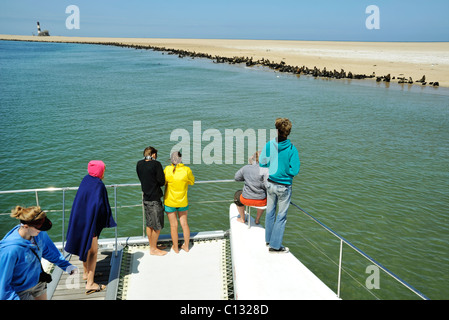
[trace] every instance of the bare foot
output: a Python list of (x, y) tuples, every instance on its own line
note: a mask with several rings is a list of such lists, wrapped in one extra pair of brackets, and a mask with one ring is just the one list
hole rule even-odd
[(189, 243), (185, 243), (181, 246), (181, 250), (182, 249), (187, 252), (189, 252)]
[(179, 253), (179, 250), (176, 246), (176, 249), (173, 245), (171, 249), (176, 253)]
[(236, 219), (238, 220), (236, 221), (243, 223), (245, 223), (245, 221), (241, 218), (240, 217)]
[(167, 252), (162, 250), (156, 249), (154, 250), (150, 250), (150, 255), (163, 256), (167, 254)]

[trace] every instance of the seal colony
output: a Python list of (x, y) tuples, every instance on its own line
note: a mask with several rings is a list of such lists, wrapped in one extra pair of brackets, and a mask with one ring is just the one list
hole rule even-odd
[[(376, 78), (377, 83), (381, 81), (387, 82), (396, 79), (389, 74), (382, 76), (376, 76), (375, 73), (370, 75), (362, 74), (354, 74), (350, 71), (346, 72), (343, 68), (339, 71), (335, 70), (326, 70), (326, 66), (322, 70), (314, 66), (312, 69), (303, 65), (302, 67), (289, 65), (282, 61), (278, 63), (263, 58), (254, 61), (252, 57), (240, 57), (236, 56), (232, 57), (225, 57), (217, 55), (213, 56), (209, 54), (193, 52), (186, 50), (161, 47), (128, 45), (119, 44), (119, 46), (129, 47), (139, 49), (151, 49), (155, 51), (163, 51), (173, 55), (178, 55), (179, 58), (189, 57), (194, 58), (205, 58), (213, 60), (217, 63), (240, 64), (245, 63), (247, 67), (256, 66), (264, 66), (279, 72), (296, 74), (297, 75), (310, 75), (314, 77), (320, 77), (338, 79), (355, 79)], [(405, 77), (398, 77), (398, 83), (405, 83), (412, 84), (414, 83), (411, 76), (407, 81)], [(426, 85), (425, 74), (421, 79), (415, 82), (423, 85)], [(439, 86), (439, 82), (431, 82), (428, 84), (435, 86)]]
[[(305, 42), (298, 41), (240, 40), (184, 39), (116, 38), (48, 37), (15, 36), (11, 35), (0, 35), (0, 40), (35, 41), (105, 45), (164, 52), (182, 58), (186, 57), (211, 59), (214, 63), (243, 64), (249, 67), (256, 66), (267, 67), (277, 72), (286, 73), (332, 79), (372, 79), (376, 81), (389, 83), (393, 80), (397, 80), (399, 84), (417, 84), (436, 87), (440, 86), (440, 81), (429, 81), (426, 77), (444, 75), (448, 65), (441, 55), (445, 53), (447, 43), (438, 44), (438, 48), (434, 47), (428, 48), (428, 44), (417, 44), (416, 48), (408, 51), (408, 48), (402, 49), (403, 44), (379, 44), (376, 50), (371, 42), (365, 49), (361, 43), (330, 42), (322, 45), (318, 42), (312, 44), (305, 48), (306, 54), (301, 51)], [(372, 58), (358, 59), (359, 69), (367, 70), (371, 66), (376, 69), (377, 60), (383, 60), (383, 75), (378, 74), (374, 71), (369, 74), (344, 70), (343, 61), (351, 63), (356, 59), (350, 54), (360, 54), (360, 51), (364, 54), (368, 53)], [(318, 63), (312, 67), (305, 64), (289, 64), (284, 61), (276, 62), (273, 57), (279, 56), (288, 56), (290, 60), (299, 61), (303, 58), (311, 57), (322, 65), (328, 63), (336, 67), (317, 67)], [(413, 68), (414, 74), (418, 80), (413, 80), (411, 76), (404, 76), (393, 63), (402, 64), (401, 54), (407, 54), (412, 57), (412, 61), (404, 61), (408, 64), (405, 68)], [(393, 52), (393, 62), (379, 53), (384, 53), (384, 45), (387, 54)], [(395, 67), (397, 76), (384, 72), (391, 67)], [(416, 54), (418, 58), (419, 62), (413, 62)], [(265, 52), (270, 59), (261, 56)], [(235, 52), (244, 53), (244, 55), (235, 55)], [(444, 79), (442, 86), (448, 86)], [(304, 59), (306, 63), (312, 59)], [(425, 75), (427, 70), (431, 75)], [(171, 43), (174, 47), (167, 47)], [(417, 72), (422, 72), (418, 77)], [(431, 62), (433, 58), (437, 62)], [(334, 59), (337, 63), (331, 63)], [(435, 57), (431, 54), (436, 52)], [(279, 48), (280, 44), (284, 48)]]

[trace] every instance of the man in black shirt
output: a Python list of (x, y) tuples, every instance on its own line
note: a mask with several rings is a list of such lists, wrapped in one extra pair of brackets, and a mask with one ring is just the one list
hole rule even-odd
[(146, 148), (143, 153), (144, 159), (137, 162), (136, 168), (137, 174), (141, 183), (141, 187), (143, 194), (143, 200), (146, 222), (146, 230), (150, 245), (150, 254), (163, 256), (168, 253), (157, 248), (157, 243), (160, 232), (164, 225), (164, 211), (161, 199), (163, 195), (161, 187), (165, 185), (165, 178), (162, 166), (159, 161), (156, 160), (157, 156), (157, 150), (151, 146)]

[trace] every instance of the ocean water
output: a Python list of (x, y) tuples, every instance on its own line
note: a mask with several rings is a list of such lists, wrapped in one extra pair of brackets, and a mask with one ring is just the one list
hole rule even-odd
[[(259, 140), (267, 139), (277, 117), (289, 117), (294, 124), (290, 138), (298, 148), (301, 161), (300, 173), (294, 180), (292, 201), (301, 207), (397, 275), (432, 299), (449, 299), (449, 191), (449, 89), (378, 83), (368, 80), (331, 80), (277, 73), (269, 69), (239, 65), (217, 64), (205, 59), (180, 58), (166, 53), (110, 46), (0, 41), (0, 191), (54, 187), (77, 187), (87, 171), (87, 163), (94, 159), (104, 160), (106, 166), (105, 185), (138, 183), (135, 166), (146, 146), (151, 145), (159, 150), (159, 160), (164, 166), (168, 164), (169, 154), (174, 146), (184, 146), (184, 159), (190, 154), (190, 165), (197, 180), (233, 179), (235, 172), (243, 165), (238, 158), (247, 159), (248, 145), (240, 149), (237, 140), (226, 140), (228, 130), (254, 130)], [(290, 207), (284, 242), (296, 256), (336, 292), (340, 241), (295, 208)], [(229, 229), (228, 206), (241, 183), (199, 184), (189, 188), (189, 223), (192, 231)], [(342, 299), (412, 299), (416, 297), (381, 272), (376, 283), (379, 289), (368, 288), (373, 278), (367, 269), (371, 264), (345, 245), (343, 252)], [(139, 187), (117, 188), (119, 236), (142, 235), (142, 218)], [(15, 205), (31, 206), (36, 203), (35, 193), (0, 196), (0, 237), (17, 223), (7, 215)], [(39, 204), (48, 211), (55, 226), (49, 233), (55, 241), (61, 241), (62, 217), (62, 192), (40, 192)], [(75, 192), (66, 193), (66, 223)], [(102, 237), (114, 236), (114, 230), (104, 230)], [(109, 189), (110, 201), (114, 203), (114, 189)], [(169, 233), (168, 219), (163, 233)]]

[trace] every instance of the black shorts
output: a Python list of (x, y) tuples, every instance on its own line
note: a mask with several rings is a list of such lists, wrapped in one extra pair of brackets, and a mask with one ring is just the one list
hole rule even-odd
[(163, 206), (161, 201), (143, 201), (146, 221), (146, 226), (154, 229), (155, 230), (161, 230), (164, 226), (164, 211)]

